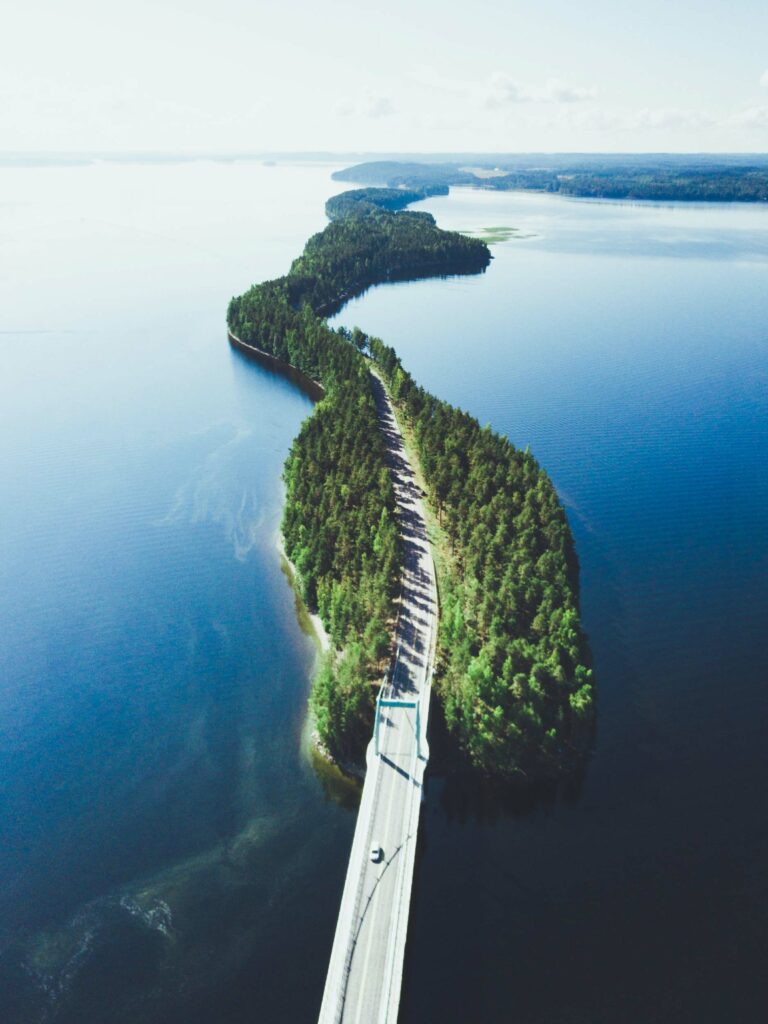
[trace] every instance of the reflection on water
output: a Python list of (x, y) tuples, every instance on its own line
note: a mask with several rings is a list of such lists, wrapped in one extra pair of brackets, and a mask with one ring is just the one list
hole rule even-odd
[(266, 512), (258, 507), (259, 494), (256, 488), (248, 486), (248, 476), (243, 474), (243, 466), (236, 449), (252, 439), (254, 430), (231, 426), (228, 432), (231, 436), (206, 455), (201, 463), (194, 468), (191, 476), (180, 485), (174, 496), (171, 507), (159, 524), (176, 525), (183, 521), (192, 524), (211, 523), (220, 527), (236, 558), (243, 563), (264, 532)]

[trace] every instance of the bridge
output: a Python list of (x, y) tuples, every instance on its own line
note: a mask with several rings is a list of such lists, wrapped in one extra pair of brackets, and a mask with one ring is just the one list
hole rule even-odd
[[(389, 397), (378, 375), (371, 373), (380, 424), (386, 441), (404, 549), (402, 589), (395, 635), (395, 656), (377, 701), (374, 734), (367, 751), (367, 769), (319, 1018), (320, 1024), (397, 1024), (424, 774), (429, 754), (426, 738), (438, 611), (434, 568), (421, 497)], [(374, 847), (381, 851), (378, 860), (371, 858)]]

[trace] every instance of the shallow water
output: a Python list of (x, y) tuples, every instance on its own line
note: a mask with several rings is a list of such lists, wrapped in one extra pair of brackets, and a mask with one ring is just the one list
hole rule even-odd
[(533, 811), (498, 804), (455, 778), (430, 782), (411, 936), (402, 1024), (424, 1020), (572, 1024), (758, 1020), (768, 1004), (763, 955), (766, 948), (768, 832), (764, 795), (768, 778), (765, 626), (768, 616), (768, 209), (756, 207), (634, 205), (459, 191), (424, 204), (445, 228), (516, 227), (521, 235), (493, 247), (495, 259), (484, 276), (376, 288), (347, 307), (337, 319), (381, 336), (395, 346), (419, 382), (531, 449), (551, 474), (567, 507), (581, 561), (583, 615), (593, 646), (598, 684), (598, 733), (593, 757), (581, 789)]

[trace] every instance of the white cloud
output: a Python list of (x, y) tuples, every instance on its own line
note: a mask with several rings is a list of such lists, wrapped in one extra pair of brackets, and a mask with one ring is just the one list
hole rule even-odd
[(386, 96), (369, 96), (364, 98), (361, 104), (361, 109), (364, 116), (371, 118), (379, 118), (389, 116), (395, 113), (396, 109), (391, 99)]
[[(681, 139), (689, 132), (700, 132), (719, 125), (719, 121), (711, 114), (698, 109), (678, 108), (643, 108), (631, 109), (611, 107), (607, 108), (595, 104), (581, 105), (558, 104), (549, 106), (529, 107), (523, 122), (530, 127), (561, 133), (575, 132), (591, 138), (595, 132), (606, 138), (635, 136), (642, 139), (677, 133)], [(650, 144), (644, 140), (643, 145)]]
[(575, 103), (594, 99), (597, 95), (597, 90), (593, 87), (576, 87), (556, 78), (549, 78), (543, 86), (528, 85), (520, 82), (503, 72), (494, 72), (486, 82), (483, 91), (485, 105), (491, 109), (517, 103)]
[(550, 78), (546, 84), (538, 98), (555, 102), (568, 103), (580, 102), (595, 99), (597, 95), (596, 88), (573, 87), (558, 79)]
[(395, 114), (397, 109), (389, 96), (368, 93), (354, 99), (347, 97), (342, 98), (336, 103), (335, 108), (337, 114), (344, 117), (361, 117), (371, 119), (377, 119)]
[(448, 77), (435, 70), (431, 65), (418, 65), (407, 72), (406, 76), (415, 86), (427, 89), (431, 92), (446, 93), (460, 97), (465, 97), (470, 89), (466, 81), (461, 79)]
[(738, 112), (730, 117), (730, 123), (736, 126), (751, 128), (768, 128), (768, 106), (756, 106)]
[(768, 70), (764, 71), (760, 79), (760, 85), (765, 88), (768, 88)]
[(530, 92), (526, 87), (503, 72), (496, 72), (489, 79), (485, 88), (485, 105), (491, 108), (502, 106), (511, 103), (529, 102), (532, 98)]
[(353, 116), (356, 112), (356, 105), (350, 98), (346, 97), (337, 101), (334, 108), (337, 115), (344, 117)]
[(646, 108), (636, 111), (630, 118), (629, 126), (637, 128), (698, 128), (711, 125), (716, 122), (712, 116), (700, 110), (669, 107), (671, 108)]

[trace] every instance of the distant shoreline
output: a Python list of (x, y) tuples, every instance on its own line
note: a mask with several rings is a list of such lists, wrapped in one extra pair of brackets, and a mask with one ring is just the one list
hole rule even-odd
[(672, 159), (670, 155), (595, 154), (578, 156), (563, 154), (536, 162), (522, 156), (490, 162), (477, 161), (474, 166), (452, 161), (441, 162), (403, 161), (379, 159), (356, 164), (333, 173), (333, 180), (353, 183), (364, 188), (385, 187), (389, 190), (444, 191), (449, 187), (466, 186), (490, 191), (558, 194), (567, 197), (604, 200), (768, 204), (768, 160), (765, 155), (750, 160), (690, 154)]

